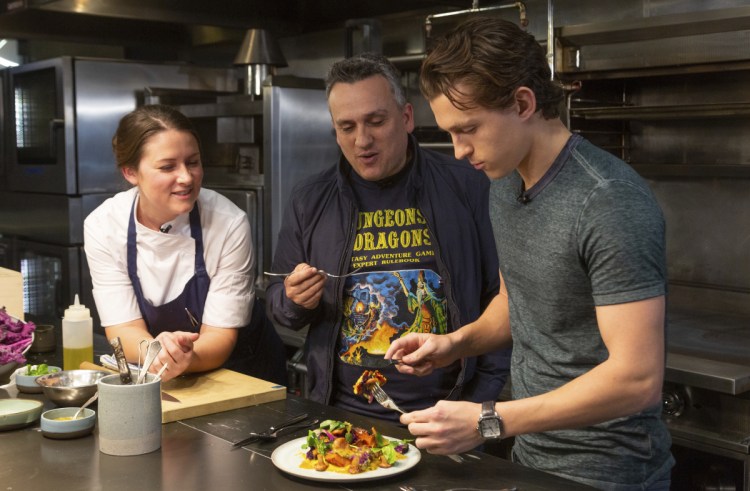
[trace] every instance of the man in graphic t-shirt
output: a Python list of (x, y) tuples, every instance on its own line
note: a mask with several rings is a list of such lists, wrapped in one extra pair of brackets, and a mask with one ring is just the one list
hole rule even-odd
[[(296, 330), (309, 326), (305, 349), (309, 398), (367, 415), (396, 421), (399, 415), (353, 393), (353, 386), (365, 370), (377, 370), (387, 379), (384, 388), (405, 411), (426, 408), (443, 399), (479, 401), (497, 398), (506, 380), (510, 353), (501, 351), (459, 360), (420, 380), (401, 374), (382, 357), (393, 341), (411, 332), (446, 334), (477, 318), (499, 288), (497, 256), (488, 215), (488, 179), (465, 162), (420, 147), (411, 133), (414, 128), (413, 114), (394, 66), (382, 55), (363, 54), (335, 63), (326, 78), (328, 103), (342, 157), (336, 165), (299, 183), (292, 193), (284, 216), (272, 267), (274, 272), (294, 272), (285, 278), (272, 278), (266, 292), (269, 317), (277, 324)], [(347, 276), (339, 278), (325, 276), (322, 272)]]

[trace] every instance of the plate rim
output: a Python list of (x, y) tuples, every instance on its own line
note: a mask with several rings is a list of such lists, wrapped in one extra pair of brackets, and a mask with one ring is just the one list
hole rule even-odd
[(8, 431), (25, 427), (34, 423), (40, 418), (43, 407), (43, 402), (31, 399), (22, 399), (13, 398), (9, 399), (0, 399), (0, 407), (3, 401), (20, 401), (28, 406), (23, 409), (8, 413), (0, 414), (0, 431)]
[(10, 398), (6, 399), (0, 399), (0, 405), (2, 405), (2, 401), (13, 401), (13, 404), (20, 404), (26, 406), (26, 407), (7, 413), (0, 413), (0, 416), (11, 416), (35, 410), (43, 407), (43, 402), (32, 399)]
[[(278, 463), (281, 459), (280, 455), (284, 452), (298, 450), (301, 452), (301, 445), (307, 440), (306, 436), (291, 440), (281, 445), (274, 450), (271, 456), (272, 463), (276, 468), (285, 473), (303, 479), (321, 482), (337, 482), (341, 483), (350, 482), (369, 481), (389, 478), (403, 473), (416, 466), (421, 460), (421, 451), (414, 445), (409, 442), (409, 451), (407, 454), (407, 460), (414, 454), (415, 456), (408, 462), (406, 466), (384, 475), (374, 471), (358, 474), (345, 474), (318, 472), (313, 470), (314, 474), (309, 473), (310, 469), (303, 469), (298, 466), (294, 467)], [(383, 435), (386, 439), (399, 441), (404, 439), (395, 438)], [(294, 450), (289, 448), (294, 446)]]

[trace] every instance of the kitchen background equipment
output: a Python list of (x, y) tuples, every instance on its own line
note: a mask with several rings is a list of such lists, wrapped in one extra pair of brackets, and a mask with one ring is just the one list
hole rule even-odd
[(743, 136), (750, 130), (747, 91), (750, 69), (745, 42), (750, 11), (746, 6), (705, 11), (683, 11), (626, 21), (593, 22), (561, 27), (556, 30), (556, 69), (568, 91), (566, 113), (570, 128), (626, 161), (647, 179), (665, 213), (669, 284), (667, 331), (667, 357), (663, 397), (665, 418), (673, 439), (672, 451), (678, 461), (673, 472), (673, 489), (750, 491), (750, 268), (746, 248), (750, 219), (748, 140)]

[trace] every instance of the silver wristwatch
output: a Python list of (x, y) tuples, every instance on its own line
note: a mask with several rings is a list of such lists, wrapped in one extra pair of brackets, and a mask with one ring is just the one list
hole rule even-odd
[(495, 401), (486, 401), (482, 403), (482, 410), (477, 425), (477, 429), (482, 437), (482, 438), (498, 440), (502, 439), (504, 435), (504, 426), (502, 417), (495, 411)]

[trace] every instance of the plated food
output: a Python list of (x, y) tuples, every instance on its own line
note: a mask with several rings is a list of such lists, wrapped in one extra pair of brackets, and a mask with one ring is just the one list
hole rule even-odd
[(404, 472), (417, 464), (422, 459), (419, 450), (407, 441), (386, 437), (373, 428), (369, 430), (357, 427), (346, 421), (326, 420), (320, 424), (320, 428), (310, 431), (307, 437), (295, 439), (279, 447), (273, 452), (272, 461), (280, 470), (296, 476), (319, 481), (351, 481), (379, 479)]
[(300, 465), (304, 468), (310, 467), (317, 471), (346, 472), (353, 474), (370, 471), (380, 468), (388, 468), (398, 461), (404, 458), (404, 454), (409, 450), (409, 443), (405, 440), (400, 441), (383, 438), (373, 426), (371, 431), (358, 427), (354, 427), (351, 423), (333, 420), (327, 420), (321, 423), (319, 430), (310, 430), (306, 441), (301, 447), (306, 450), (305, 459)]
[(365, 370), (353, 386), (353, 391), (355, 395), (361, 395), (367, 399), (369, 403), (372, 403), (374, 399), (374, 395), (372, 393), (372, 386), (376, 384), (380, 385), (382, 387), (387, 381), (386, 377), (378, 370)]

